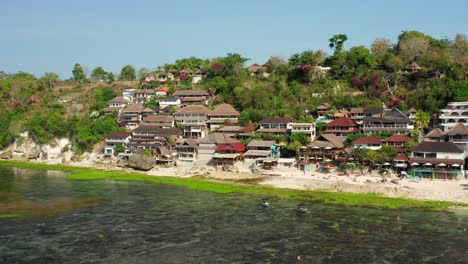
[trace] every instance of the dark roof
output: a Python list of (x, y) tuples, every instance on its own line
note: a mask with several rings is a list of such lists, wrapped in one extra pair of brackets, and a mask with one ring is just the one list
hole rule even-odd
[(342, 149), (340, 148), (344, 148), (343, 139), (340, 138), (333, 134), (321, 134), (318, 139), (310, 143), (310, 144), (307, 146), (312, 148), (315, 147), (324, 148), (328, 147)]
[(126, 138), (131, 135), (131, 132), (121, 132), (115, 131), (117, 132), (113, 132), (106, 136), (106, 138), (122, 138), (122, 139)]
[(388, 142), (407, 142), (412, 140), (411, 138), (405, 135), (401, 135), (395, 134), (389, 137), (384, 141)]
[(440, 142), (424, 141), (410, 150), (413, 152), (428, 152), (432, 153), (434, 152), (449, 153), (463, 153), (463, 150), (461, 149), (455, 144), (451, 142)]
[(351, 143), (354, 144), (370, 144), (375, 145), (383, 143), (381, 141), (381, 140), (375, 137), (371, 136), (366, 136), (368, 137), (363, 137), (355, 140)]
[(205, 90), (201, 90), (202, 89), (198, 90), (178, 90), (173, 93), (173, 96), (177, 97), (178, 96), (209, 96), (209, 93)]
[(201, 144), (213, 144), (217, 145), (222, 144), (227, 144), (235, 142), (239, 142), (238, 141), (233, 139), (227, 135), (223, 133), (212, 133), (214, 134), (210, 134), (205, 137), (198, 140), (198, 143)]
[(288, 117), (269, 117), (271, 118), (266, 118), (259, 122), (262, 123), (288, 123), (292, 121), (292, 118)]
[(404, 119), (408, 119), (408, 116), (400, 110), (397, 108), (393, 108), (390, 110), (385, 110), (383, 116), (386, 117), (390, 117)]
[(182, 134), (182, 131), (178, 128), (161, 128), (157, 126), (151, 125), (140, 125), (140, 126), (133, 130), (133, 132), (145, 132), (145, 131), (154, 133), (156, 135), (165, 135), (163, 136), (170, 135), (175, 135), (177, 136)]
[(330, 122), (325, 125), (327, 127), (356, 127), (357, 125), (351, 119), (344, 117), (340, 117)]
[(364, 108), (364, 114), (369, 115), (375, 115), (379, 114), (383, 112), (383, 109), (381, 108)]

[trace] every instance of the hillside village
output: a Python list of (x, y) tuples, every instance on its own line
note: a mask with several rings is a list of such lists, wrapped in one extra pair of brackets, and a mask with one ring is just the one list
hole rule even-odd
[[(216, 105), (211, 109), (206, 106), (212, 95), (207, 90), (178, 90), (170, 94), (167, 87), (162, 86), (156, 89), (128, 89), (118, 96), (107, 102), (107, 111), (117, 111), (120, 124), (127, 128), (128, 132), (113, 132), (106, 137), (105, 156), (116, 156), (125, 158), (141, 151), (145, 151), (154, 157), (154, 163), (166, 166), (176, 166), (185, 163), (214, 166), (224, 170), (236, 170), (237, 166), (247, 164), (254, 168), (273, 169), (278, 166), (292, 167), (305, 171), (315, 170), (319, 165), (328, 168), (338, 167), (342, 171), (353, 169), (361, 163), (367, 164), (370, 168), (410, 175), (413, 177), (462, 179), (468, 153), (468, 102), (451, 102), (441, 112), (432, 129), (419, 144), (412, 136), (419, 136), (417, 132), (418, 113), (417, 109), (401, 110), (397, 108), (367, 108), (333, 109), (328, 102), (321, 103), (315, 112), (307, 112), (313, 122), (301, 122), (289, 117), (270, 116), (260, 121), (258, 126), (248, 125), (243, 127), (239, 123), (240, 112), (231, 105), (224, 103)], [(155, 97), (160, 107), (156, 109), (144, 107), (145, 103)], [(141, 80), (142, 84), (148, 82), (152, 76)], [(254, 64), (248, 69), (256, 68), (259, 64)]]

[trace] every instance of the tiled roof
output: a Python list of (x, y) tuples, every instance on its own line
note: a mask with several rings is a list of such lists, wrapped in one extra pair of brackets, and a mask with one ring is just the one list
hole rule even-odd
[(455, 144), (451, 142), (438, 142), (424, 141), (410, 150), (413, 152), (427, 152), (432, 153), (436, 152), (445, 153), (463, 153), (463, 150), (461, 149)]
[(107, 102), (108, 104), (113, 103), (128, 103), (130, 102), (126, 99), (120, 96), (118, 96), (112, 99)]
[(384, 141), (388, 142), (407, 142), (412, 140), (412, 139), (405, 135), (401, 135), (395, 134), (389, 137)]
[(327, 128), (330, 127), (356, 127), (357, 125), (352, 120), (345, 117), (340, 117), (330, 122), (325, 125)]
[(110, 139), (113, 138), (119, 138), (123, 139), (126, 138), (131, 135), (131, 132), (123, 132), (115, 131), (117, 132), (113, 132), (106, 136), (106, 138)]
[(227, 144), (235, 142), (239, 142), (238, 141), (233, 139), (225, 134), (221, 133), (212, 133), (214, 134), (210, 134), (205, 137), (198, 140), (198, 143), (201, 144), (213, 144), (217, 145), (222, 144)]
[(358, 145), (368, 144), (366, 145), (375, 145), (379, 144), (380, 145), (382, 143), (381, 140), (375, 137), (371, 136), (366, 136), (368, 137), (363, 137), (355, 140), (351, 143), (353, 144)]
[(230, 115), (228, 116), (240, 116), (240, 114), (232, 105), (228, 104), (219, 104), (221, 105), (217, 105), (215, 109), (209, 113), (209, 116)]
[(201, 105), (189, 105), (189, 106), (182, 108), (175, 113), (175, 115), (182, 114), (207, 114), (211, 111), (206, 107)]
[(462, 123), (458, 123), (450, 129), (446, 134), (449, 135), (468, 135), (468, 127), (467, 127)]
[(143, 106), (142, 106), (138, 104), (131, 104), (129, 105), (121, 111), (123, 112), (121, 113), (125, 113), (132, 112), (141, 113), (143, 110)]
[(209, 96), (209, 93), (205, 90), (178, 90), (173, 93), (173, 96), (177, 97), (180, 96)]
[(168, 92), (170, 89), (170, 87), (159, 87), (157, 90), (157, 91), (162, 92)]
[(247, 150), (249, 151), (245, 152), (244, 156), (251, 156), (264, 157), (268, 157), (271, 153), (271, 151), (267, 150)]
[(404, 154), (400, 154), (394, 158), (394, 161), (407, 161), (408, 159), (408, 157)]
[(440, 138), (446, 135), (446, 133), (442, 130), (440, 128), (436, 128), (432, 130), (426, 135), (426, 138)]
[(253, 140), (246, 146), (249, 147), (270, 147), (274, 145), (275, 145), (275, 141), (259, 140)]
[(153, 123), (160, 122), (170, 122), (174, 121), (174, 116), (170, 115), (150, 115), (143, 118), (144, 123), (145, 122), (155, 122)]
[(288, 123), (292, 121), (292, 118), (288, 117), (269, 117), (271, 118), (266, 118), (259, 122), (262, 123), (270, 123), (268, 124), (277, 123)]
[(225, 145), (218, 145), (215, 150), (216, 152), (229, 151), (244, 152), (246, 149), (245, 145), (244, 145), (240, 142), (235, 142)]

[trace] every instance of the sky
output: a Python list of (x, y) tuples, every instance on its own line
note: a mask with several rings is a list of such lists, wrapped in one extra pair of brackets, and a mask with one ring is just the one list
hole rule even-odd
[(324, 1), (308, 0), (143, 0), (40, 0), (0, 0), (0, 71), (12, 73), (23, 71), (41, 76), (46, 72), (57, 72), (63, 79), (70, 78), (74, 63), (80, 63), (90, 71), (98, 66), (118, 74), (123, 66), (129, 64), (137, 68), (145, 67), (151, 69), (166, 63), (172, 63), (177, 59), (193, 56), (205, 59), (224, 56), (228, 53), (238, 53), (250, 59), (246, 64), (263, 63), (271, 56), (287, 57), (305, 50), (323, 50), (330, 54), (328, 39), (335, 34), (345, 34), (349, 37), (344, 48), (360, 45), (369, 47), (376, 38), (385, 37), (395, 43), (399, 34), (405, 30), (417, 30), (437, 38), (454, 38), (456, 33), (468, 34), (468, 1), (464, 0), (390, 0), (344, 0)]

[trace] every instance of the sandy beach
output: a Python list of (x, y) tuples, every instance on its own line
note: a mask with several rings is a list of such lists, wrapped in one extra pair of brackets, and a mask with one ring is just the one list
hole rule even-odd
[[(368, 193), (376, 193), (388, 197), (400, 197), (421, 200), (430, 200), (468, 203), (468, 181), (464, 179), (460, 180), (402, 179), (394, 175), (387, 175), (383, 176), (374, 171), (370, 174), (366, 173), (362, 175), (355, 174), (343, 175), (333, 170), (326, 174), (314, 171), (305, 173), (293, 167), (278, 167), (272, 170), (265, 171), (261, 170), (254, 173), (245, 165), (238, 166), (234, 171), (226, 171), (202, 164), (189, 164), (179, 163), (177, 167), (164, 167), (158, 166), (148, 171), (143, 172), (117, 166), (117, 159), (105, 160), (91, 155), (79, 161), (65, 163), (64, 165), (87, 167), (109, 170), (122, 170), (156, 176), (193, 177), (200, 177), (217, 180), (249, 182), (273, 187), (306, 190), (327, 190), (337, 192)], [(62, 164), (61, 160), (50, 159), (45, 161), (36, 161), (51, 164)]]

